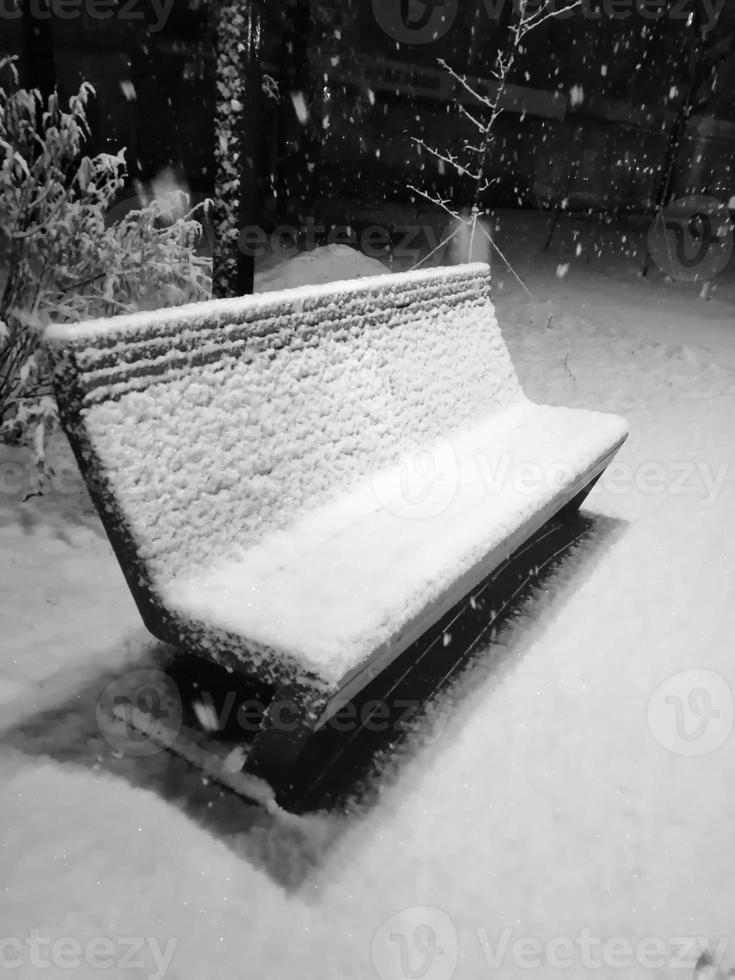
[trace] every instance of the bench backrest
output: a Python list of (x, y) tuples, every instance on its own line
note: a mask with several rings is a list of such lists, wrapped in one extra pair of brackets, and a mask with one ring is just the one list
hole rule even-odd
[(491, 305), (489, 271), (485, 265), (470, 265), (307, 287), (48, 329), (48, 339), (61, 418), (132, 589), (149, 588), (251, 545), (267, 530), (285, 526), (294, 515), (348, 489), (411, 450), (523, 397)]

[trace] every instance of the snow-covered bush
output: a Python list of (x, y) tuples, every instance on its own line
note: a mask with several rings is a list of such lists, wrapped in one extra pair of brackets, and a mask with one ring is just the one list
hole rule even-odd
[(55, 404), (51, 394), (41, 337), (47, 323), (81, 320), (207, 298), (210, 291), (209, 261), (196, 253), (202, 229), (193, 212), (171, 222), (165, 203), (156, 200), (129, 212), (116, 223), (104, 218), (126, 183), (125, 153), (85, 156), (82, 149), (89, 135), (85, 109), (93, 90), (86, 82), (64, 109), (56, 92), (44, 102), (39, 92), (20, 88), (13, 59), (0, 60), (0, 440), (30, 442), (42, 468), (46, 438), (55, 425)]

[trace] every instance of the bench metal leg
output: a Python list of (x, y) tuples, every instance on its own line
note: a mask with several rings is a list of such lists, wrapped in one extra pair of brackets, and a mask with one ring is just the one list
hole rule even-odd
[(600, 478), (602, 472), (592, 480), (574, 497), (558, 512), (557, 518), (563, 521), (574, 520), (582, 504)]
[(283, 687), (277, 691), (276, 695), (264, 713), (260, 728), (248, 753), (245, 768), (247, 772), (266, 780), (278, 792), (291, 790), (296, 782), (298, 763), (306, 746), (314, 732), (316, 724), (328, 701), (326, 696), (312, 690), (296, 687)]

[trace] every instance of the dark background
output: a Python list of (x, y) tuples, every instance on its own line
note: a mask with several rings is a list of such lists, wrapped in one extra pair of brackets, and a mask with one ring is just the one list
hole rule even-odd
[[(735, 194), (733, 163), (735, 148), (735, 5), (728, 3), (716, 28), (702, 41), (700, 4), (671, 2), (668, 15), (653, 23), (634, 11), (625, 19), (612, 18), (601, 7), (597, 20), (578, 11), (570, 18), (548, 21), (530, 35), (513, 73), (515, 107), (500, 117), (490, 170), (495, 180), (481, 202), (486, 205), (587, 209), (607, 213), (648, 212), (654, 205), (673, 125), (691, 88), (693, 109), (676, 155), (673, 194), (708, 193), (729, 201)], [(479, 78), (489, 78), (498, 45), (505, 43), (505, 25), (489, 16), (481, 0), (460, 0), (457, 18), (445, 36), (428, 44), (398, 43), (379, 27), (372, 0), (267, 0), (262, 69), (279, 82), (280, 100), (264, 99), (263, 125), (251, 137), (261, 165), (263, 223), (292, 219), (329, 200), (410, 201), (409, 183), (451, 194), (456, 203), (471, 199), (473, 189), (450, 172), (443, 173), (411, 137), (438, 147), (458, 149), (468, 130), (458, 113), (437, 58)], [(37, 84), (51, 73), (67, 96), (86, 78), (98, 93), (91, 115), (94, 151), (127, 148), (131, 178), (145, 181), (169, 165), (200, 199), (213, 187), (214, 110), (212, 0), (177, 0), (162, 29), (154, 30), (156, 15), (145, 0), (130, 7), (135, 19), (98, 21), (83, 12), (68, 21), (54, 15), (31, 31), (21, 20), (0, 19), (0, 50), (19, 54), (27, 78)], [(299, 120), (292, 95), (301, 95), (310, 113), (306, 123)], [(582, 87), (583, 101), (569, 99), (573, 86)], [(691, 12), (691, 23), (681, 17), (682, 8)], [(400, 0), (373, 0), (396, 7)]]

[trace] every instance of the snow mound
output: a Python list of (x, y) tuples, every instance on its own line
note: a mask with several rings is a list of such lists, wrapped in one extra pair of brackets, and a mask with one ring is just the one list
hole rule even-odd
[(383, 263), (347, 245), (339, 244), (332, 244), (305, 252), (265, 270), (256, 272), (255, 285), (256, 292), (266, 292), (272, 290), (361, 278), (385, 274), (389, 271)]

